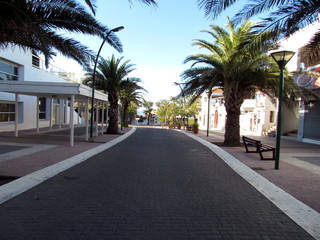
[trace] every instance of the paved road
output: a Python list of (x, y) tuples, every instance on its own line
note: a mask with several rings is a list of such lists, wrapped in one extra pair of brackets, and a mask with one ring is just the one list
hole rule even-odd
[(103, 152), (20, 195), (0, 205), (0, 239), (129, 239), (149, 240), (190, 239), (261, 239), (265, 240), (274, 239), (307, 240), (312, 238), (250, 185), (240, 177), (212, 152), (184, 134), (169, 130), (139, 128), (132, 136), (109, 150)]

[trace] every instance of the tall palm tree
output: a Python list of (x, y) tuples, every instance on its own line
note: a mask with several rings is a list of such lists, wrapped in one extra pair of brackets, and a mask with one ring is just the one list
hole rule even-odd
[[(227, 26), (229, 32), (218, 26), (211, 26), (211, 31), (203, 31), (209, 34), (214, 38), (214, 42), (210, 42), (202, 40), (196, 40), (193, 44), (199, 47), (208, 50), (210, 54), (198, 54), (187, 57), (184, 63), (193, 62), (191, 68), (183, 72), (181, 76), (183, 81), (185, 81), (183, 92), (187, 95), (194, 95), (194, 100), (206, 91), (210, 95), (212, 88), (222, 88), (224, 91), (225, 106), (227, 114), (224, 145), (238, 145), (240, 142), (240, 128), (239, 124), (240, 108), (244, 100), (253, 96), (257, 90), (261, 90), (271, 96), (276, 96), (278, 87), (278, 68), (274, 65), (269, 65), (269, 57), (264, 54), (270, 45), (270, 41), (266, 39), (258, 45), (264, 48), (254, 50), (248, 50), (249, 45), (254, 44), (256, 34), (259, 34), (254, 30), (257, 26), (248, 21), (244, 23), (236, 30), (233, 24), (230, 20)], [(286, 86), (288, 88), (294, 84), (287, 79)]]
[[(303, 0), (257, 0), (255, 1), (251, 1), (242, 8), (234, 18), (234, 22), (238, 23), (242, 21), (246, 21), (252, 17), (262, 13), (269, 13), (268, 17), (262, 19), (262, 27), (264, 31), (273, 32), (273, 36), (277, 36), (277, 40), (284, 37), (287, 37), (298, 30), (318, 20), (318, 16), (320, 9), (320, 1), (318, 0), (309, 1)], [(320, 57), (320, 30), (311, 39), (310, 43), (306, 45), (301, 53), (301, 61), (306, 63), (307, 65), (319, 61)], [(214, 18), (220, 15), (220, 13), (238, 1), (236, 0), (198, 0), (199, 6), (204, 9), (207, 16), (212, 15)]]
[(141, 83), (141, 79), (132, 77), (133, 78), (127, 78), (126, 83), (125, 81), (123, 85), (124, 87), (120, 91), (121, 98), (123, 106), (123, 116), (122, 123), (124, 127), (128, 127), (129, 121), (129, 113), (128, 109), (130, 104), (134, 103), (139, 106), (143, 101), (144, 100), (143, 95), (144, 92), (147, 92), (143, 87), (138, 84)]
[[(124, 57), (116, 58), (113, 54), (111, 58), (105, 59), (101, 57), (98, 62), (97, 67), (95, 82), (95, 87), (97, 90), (101, 90), (108, 95), (108, 101), (110, 105), (108, 114), (109, 118), (109, 124), (107, 130), (108, 134), (118, 134), (118, 103), (120, 95), (120, 90), (126, 88), (128, 84), (127, 77), (128, 74), (135, 70), (134, 64), (129, 64), (130, 60), (122, 61)], [(89, 68), (85, 76), (83, 83), (90, 86), (92, 85), (93, 69)]]
[[(57, 33), (58, 31), (62, 31), (86, 34), (98, 36), (102, 38), (105, 37), (105, 33), (109, 29), (100, 23), (83, 7), (73, 0), (0, 0), (0, 13), (1, 17), (0, 28), (0, 48), (5, 48), (10, 44), (19, 46), (25, 49), (31, 49), (39, 53), (44, 53), (47, 65), (51, 57), (55, 55), (57, 51), (68, 57), (72, 58), (82, 65), (86, 67), (93, 57), (93, 52), (76, 40), (69, 38)], [(114, 34), (110, 34), (107, 41), (118, 51), (122, 51), (122, 47), (119, 40)]]
[(153, 109), (154, 111), (153, 107), (154, 103), (152, 101), (148, 101), (144, 100), (142, 104), (145, 109), (144, 112), (147, 116), (147, 125), (150, 125), (150, 119)]

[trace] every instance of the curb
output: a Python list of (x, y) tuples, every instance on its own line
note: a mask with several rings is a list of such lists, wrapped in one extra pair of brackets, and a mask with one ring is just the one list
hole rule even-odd
[(190, 137), (199, 142), (207, 147), (221, 158), (227, 164), (243, 178), (247, 181), (275, 205), (289, 217), (313, 237), (317, 240), (320, 240), (320, 213), (319, 213), (305, 204), (295, 198), (280, 188), (251, 169), (224, 150), (209, 142), (199, 137), (192, 134), (186, 132), (180, 131)]
[(20, 178), (4, 185), (0, 187), (0, 204), (1, 204), (22, 193), (28, 190), (62, 172), (84, 161), (97, 154), (110, 148), (126, 139), (136, 131), (136, 128), (132, 128), (130, 131), (119, 137), (99, 146), (86, 151), (67, 159), (57, 163), (50, 166), (27, 175)]

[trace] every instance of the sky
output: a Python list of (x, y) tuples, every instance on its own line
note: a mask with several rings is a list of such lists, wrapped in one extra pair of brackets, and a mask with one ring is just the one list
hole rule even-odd
[[(136, 70), (131, 73), (129, 77), (137, 77), (141, 79), (143, 83), (143, 87), (148, 91), (145, 96), (145, 100), (156, 102), (162, 99), (167, 99), (180, 93), (180, 88), (173, 82), (181, 82), (180, 74), (185, 70), (189, 68), (191, 64), (182, 64), (186, 57), (200, 51), (196, 46), (192, 46), (193, 39), (210, 39), (208, 34), (199, 32), (202, 30), (209, 30), (209, 25), (225, 25), (227, 21), (227, 16), (233, 17), (236, 12), (242, 8), (246, 0), (240, 0), (215, 20), (205, 17), (204, 11), (199, 9), (196, 0), (157, 0), (158, 7), (148, 6), (138, 1), (132, 0), (131, 5), (129, 0), (96, 0), (97, 9), (96, 18), (110, 29), (124, 25), (124, 29), (116, 34), (121, 41), (123, 46), (123, 53), (118, 53), (109, 45), (104, 45), (102, 50), (100, 56), (107, 58), (113, 54), (117, 57), (124, 57), (124, 61), (130, 59), (130, 63), (135, 64)], [(82, 69), (79, 65), (71, 60), (58, 57), (52, 64), (69, 72), (75, 72), (79, 78), (83, 74)], [(75, 38), (94, 51), (97, 52), (102, 42), (98, 37), (93, 37), (81, 35), (75, 36)]]

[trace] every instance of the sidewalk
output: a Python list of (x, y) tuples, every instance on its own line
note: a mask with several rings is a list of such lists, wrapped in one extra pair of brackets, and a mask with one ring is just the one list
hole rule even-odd
[[(70, 143), (67, 129), (58, 130), (49, 132), (46, 128), (40, 130), (39, 134), (35, 133), (35, 129), (29, 130), (23, 130), (19, 132), (19, 137), (17, 138), (13, 136), (13, 132), (8, 132), (0, 133), (0, 185), (12, 180), (26, 175), (54, 164), (86, 151), (92, 149), (121, 136), (122, 135), (112, 135), (106, 134), (100, 135), (94, 138), (94, 142), (89, 142), (85, 140), (83, 127), (75, 127), (75, 143), (73, 148), (69, 146)], [(125, 128), (120, 132), (123, 134), (129, 131), (132, 128)]]
[[(319, 145), (311, 144), (297, 141), (293, 139), (285, 138), (281, 138), (280, 165), (280, 170), (274, 170), (275, 161), (261, 161), (258, 153), (246, 153), (244, 146), (236, 147), (229, 147), (221, 146), (224, 139), (224, 133), (220, 131), (210, 131), (208, 138), (206, 131), (200, 131), (198, 136), (207, 141), (215, 144), (258, 173), (282, 189), (318, 212), (320, 212), (320, 147)], [(272, 146), (276, 145), (276, 137), (260, 136), (252, 136), (253, 139), (261, 140), (261, 142)]]
[[(208, 138), (205, 131), (200, 131), (198, 136), (209, 142), (214, 143), (229, 153), (243, 163), (276, 185), (320, 213), (320, 146), (286, 139), (281, 139), (281, 149), (280, 170), (274, 170), (274, 161), (261, 161), (259, 155), (255, 153), (245, 153), (244, 147), (227, 147), (221, 146), (224, 138), (222, 132), (210, 132)], [(100, 135), (96, 137), (94, 142), (87, 142), (81, 134), (81, 128), (76, 128), (75, 133), (75, 143), (74, 147), (69, 147), (69, 138), (66, 134), (66, 130), (54, 132), (47, 132), (43, 128), (39, 135), (31, 131), (20, 131), (18, 138), (13, 137), (13, 133), (0, 133), (0, 185), (19, 177), (23, 176), (64, 160), (110, 141), (121, 135)], [(260, 140), (264, 143), (275, 146), (275, 138), (271, 137), (256, 137), (252, 137)], [(124, 128), (122, 134), (127, 132), (132, 128)]]

